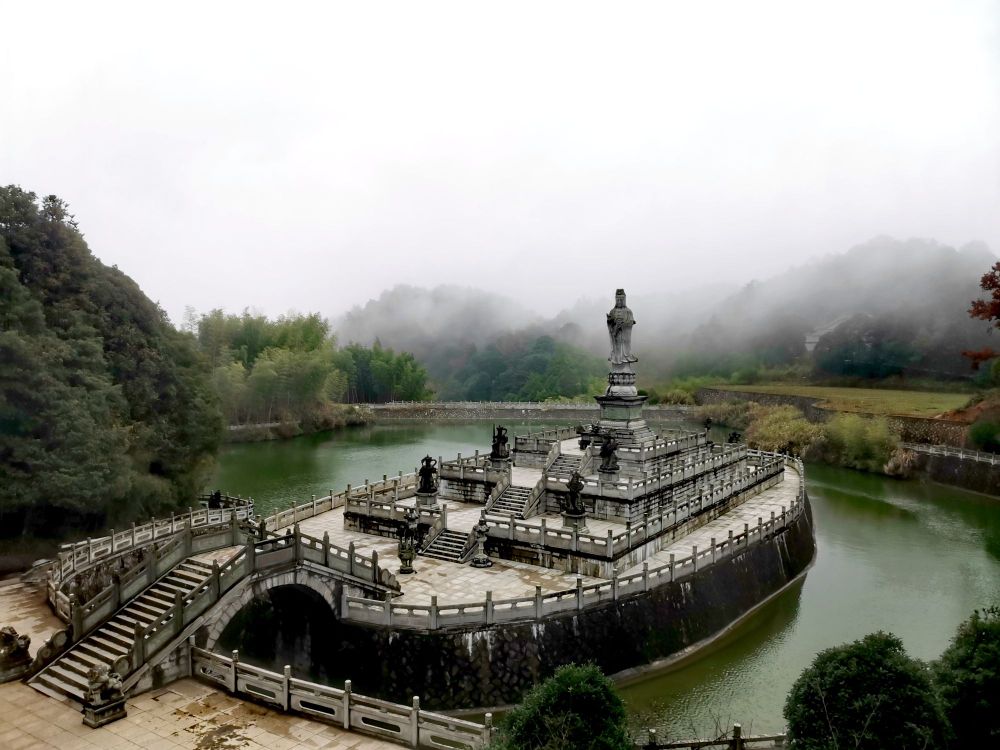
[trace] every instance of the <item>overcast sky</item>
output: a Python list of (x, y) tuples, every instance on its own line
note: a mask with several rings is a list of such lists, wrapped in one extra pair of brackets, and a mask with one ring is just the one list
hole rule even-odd
[(549, 314), (586, 295), (670, 290), (710, 280), (746, 282), (880, 235), (935, 238), (952, 245), (979, 238), (1000, 251), (1000, 1), (946, 1), (543, 3), (192, 3), (11, 2), (0, 0), (0, 180), (68, 200), (95, 255), (127, 272), (179, 322), (185, 307), (340, 312), (398, 283), (453, 283), (493, 289)]

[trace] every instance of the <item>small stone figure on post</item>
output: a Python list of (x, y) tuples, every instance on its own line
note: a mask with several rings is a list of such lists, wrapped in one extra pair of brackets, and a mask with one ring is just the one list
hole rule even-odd
[(727, 443), (731, 444), (735, 444), (740, 442), (742, 438), (742, 434), (736, 431), (731, 431), (727, 439)]
[(0, 683), (18, 677), (27, 669), (31, 662), (31, 658), (29, 654), (30, 637), (26, 635), (19, 635), (12, 626), (4, 626), (0, 631)]
[(416, 555), (416, 550), (418, 543), (418, 518), (417, 511), (413, 508), (407, 508), (404, 515), (404, 523), (399, 532), (398, 552), (401, 564), (399, 571), (402, 574), (411, 574), (415, 572), (412, 565)]
[(492, 561), (488, 556), (485, 550), (485, 544), (488, 537), (489, 526), (486, 522), (486, 512), (484, 508), (481, 513), (478, 523), (474, 526), (472, 530), (475, 536), (475, 540), (476, 548), (471, 561), (471, 566), (479, 568), (483, 568), (492, 566)]
[(500, 461), (508, 459), (510, 455), (508, 444), (507, 429), (502, 426), (495, 426), (492, 441), (492, 447), (490, 456), (493, 461)]
[(438, 473), (436, 467), (437, 461), (427, 454), (421, 461), (421, 466), (418, 472), (419, 480), (419, 484), (417, 492), (421, 494), (434, 494), (437, 490), (437, 486), (436, 477)]
[(83, 719), (84, 724), (95, 728), (106, 724), (125, 716), (125, 698), (123, 692), (123, 682), (119, 673), (110, 669), (106, 666), (98, 666), (90, 669), (87, 676), (88, 685), (84, 696)]
[(575, 529), (579, 532), (587, 531), (586, 522), (586, 508), (581, 496), (582, 491), (585, 485), (583, 476), (579, 472), (574, 471), (567, 485), (568, 495), (560, 498), (560, 506), (564, 523), (564, 528)]
[(620, 467), (617, 461), (617, 457), (616, 452), (618, 448), (618, 444), (613, 434), (609, 432), (604, 437), (600, 450), (600, 456), (602, 460), (599, 471), (606, 474), (613, 474), (618, 472)]

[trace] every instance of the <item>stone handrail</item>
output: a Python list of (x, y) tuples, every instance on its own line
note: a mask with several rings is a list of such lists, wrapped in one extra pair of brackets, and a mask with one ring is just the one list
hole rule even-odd
[(426, 551), (437, 538), (447, 527), (447, 505), (442, 503), (440, 510), (435, 516), (427, 533), (424, 537), (421, 544), (421, 551)]
[[(89, 538), (81, 542), (64, 545), (49, 572), (48, 583), (51, 591), (60, 589), (74, 574), (88, 569), (119, 553), (132, 550), (158, 540), (177, 534), (185, 529), (228, 524), (233, 513), (241, 521), (253, 518), (253, 499), (239, 500), (243, 503), (233, 508), (202, 508), (195, 510), (190, 507), (187, 514), (172, 514), (169, 519), (154, 519), (142, 525), (132, 524), (129, 529), (116, 532), (113, 528), (107, 537)], [(58, 612), (60, 607), (53, 600), (54, 595), (50, 593), (50, 600)]]
[(492, 715), (487, 713), (483, 724), (421, 710), (419, 698), (415, 696), (410, 707), (357, 694), (352, 691), (351, 681), (346, 681), (343, 690), (293, 677), (289, 666), (281, 673), (272, 672), (239, 661), (238, 650), (229, 657), (196, 647), (192, 637), (189, 641), (191, 672), (194, 677), (224, 687), (228, 692), (275, 705), (284, 711), (291, 711), (353, 731), (385, 739), (413, 747), (466, 747), (478, 750), (489, 744), (493, 734)]
[[(614, 481), (607, 481), (600, 478), (585, 478), (582, 494), (621, 499), (631, 499), (648, 491), (657, 491), (664, 487), (668, 487), (685, 482), (703, 473), (723, 468), (735, 460), (740, 460), (750, 455), (744, 445), (733, 447), (724, 447), (723, 452), (683, 466), (674, 466), (654, 476), (639, 478), (627, 477)], [(565, 491), (568, 478), (559, 475), (543, 474), (547, 489)], [(733, 450), (737, 453), (734, 459)]]
[(789, 509), (783, 507), (780, 514), (773, 513), (770, 519), (759, 518), (756, 527), (745, 525), (743, 533), (731, 534), (721, 541), (713, 540), (707, 549), (700, 550), (693, 545), (691, 555), (677, 560), (671, 553), (669, 563), (653, 568), (644, 562), (642, 572), (622, 577), (615, 574), (611, 579), (585, 585), (578, 576), (575, 588), (544, 594), (537, 585), (534, 596), (494, 600), (491, 591), (486, 592), (486, 600), (466, 603), (439, 604), (435, 595), (429, 605), (403, 605), (388, 599), (383, 601), (344, 595), (342, 610), (344, 619), (362, 623), (417, 629), (430, 629), (466, 625), (490, 625), (500, 622), (539, 620), (552, 615), (600, 606), (627, 597), (641, 594), (656, 586), (685, 579), (708, 566), (716, 564), (783, 531), (798, 519), (805, 507), (804, 478), (799, 492)]
[(941, 455), (958, 457), (962, 460), (971, 460), (1000, 466), (1000, 454), (952, 447), (945, 445), (934, 445), (906, 442), (901, 442), (899, 447), (913, 451), (933, 455)]
[(543, 518), (540, 526), (498, 516), (487, 518), (490, 536), (553, 549), (581, 553), (613, 559), (659, 536), (679, 524), (711, 507), (761, 484), (776, 481), (784, 467), (780, 459), (769, 464), (766, 469), (726, 482), (707, 493), (703, 492), (686, 501), (676, 502), (667, 509), (661, 508), (659, 514), (634, 526), (628, 525), (625, 531), (615, 535), (610, 529), (605, 537), (558, 528), (549, 528)]
[(495, 504), (502, 494), (511, 485), (511, 472), (507, 470), (493, 488), (486, 500), (485, 509), (487, 513), (491, 512)]
[(301, 533), (296, 525), (294, 531), (262, 540), (248, 539), (244, 546), (221, 563), (214, 563), (212, 572), (185, 597), (178, 592), (172, 608), (145, 626), (136, 623), (134, 642), (127, 657), (129, 664), (127, 686), (151, 656), (159, 652), (180, 636), (185, 627), (193, 623), (213, 606), (226, 593), (252, 574), (309, 563), (318, 568), (336, 572), (388, 593), (397, 593), (401, 590), (397, 579), (389, 570), (379, 567), (377, 552), (373, 551), (370, 559), (355, 553), (353, 546), (346, 549), (330, 543), (328, 533), (321, 540)]

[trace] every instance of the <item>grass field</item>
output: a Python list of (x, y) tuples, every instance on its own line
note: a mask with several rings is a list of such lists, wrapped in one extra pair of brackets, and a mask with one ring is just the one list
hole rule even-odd
[(969, 394), (940, 392), (872, 389), (843, 387), (805, 386), (789, 384), (747, 385), (716, 386), (717, 389), (753, 393), (803, 396), (815, 399), (819, 406), (836, 411), (869, 413), (873, 414), (930, 417), (964, 406), (969, 400)]

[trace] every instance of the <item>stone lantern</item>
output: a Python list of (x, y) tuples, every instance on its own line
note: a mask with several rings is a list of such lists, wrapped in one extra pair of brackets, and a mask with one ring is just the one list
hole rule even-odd
[(485, 551), (485, 546), (488, 535), (489, 528), (486, 522), (486, 512), (485, 508), (481, 513), (478, 523), (474, 526), (472, 530), (475, 536), (475, 542), (476, 548), (470, 564), (474, 567), (481, 568), (491, 567), (494, 564)]

